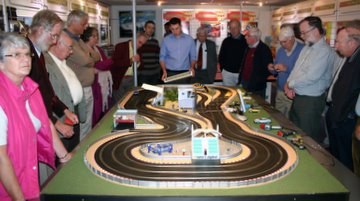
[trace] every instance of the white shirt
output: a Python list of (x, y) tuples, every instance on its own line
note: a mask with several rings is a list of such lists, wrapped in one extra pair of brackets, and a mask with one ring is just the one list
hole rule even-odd
[[(206, 42), (203, 42), (202, 46), (203, 50), (201, 51), (203, 51), (202, 58), (202, 68), (200, 69), (205, 70), (207, 66), (207, 49)], [(196, 53), (198, 54), (201, 42), (198, 39), (196, 42)], [(197, 68), (197, 63), (196, 66)]]
[(65, 78), (66, 81), (69, 88), (70, 92), (74, 105), (78, 105), (81, 101), (83, 97), (83, 89), (80, 82), (75, 74), (71, 68), (67, 66), (66, 61), (66, 60), (60, 61), (62, 60), (60, 60), (50, 52), (49, 53), (49, 54), (52, 58), (56, 64), (59, 68)]
[[(8, 124), (8, 120), (6, 115), (1, 106), (0, 107), (0, 146), (2, 145), (6, 145), (7, 143), (7, 136)], [(28, 101), (26, 101), (26, 109), (28, 113), (36, 131), (37, 132), (38, 132), (41, 126), (41, 123), (39, 119), (34, 116), (30, 108)]]

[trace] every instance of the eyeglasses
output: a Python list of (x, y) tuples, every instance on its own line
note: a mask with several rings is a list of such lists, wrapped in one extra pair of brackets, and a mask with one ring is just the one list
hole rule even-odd
[(303, 32), (300, 32), (300, 35), (304, 35), (310, 32), (316, 28), (314, 27), (313, 27), (307, 31)]
[(53, 40), (58, 40), (59, 36), (58, 34), (52, 34), (50, 31), (48, 32)]
[(6, 57), (10, 57), (14, 58), (18, 60), (22, 58), (32, 58), (30, 57), (34, 55), (30, 53), (14, 53), (12, 54), (3, 55)]

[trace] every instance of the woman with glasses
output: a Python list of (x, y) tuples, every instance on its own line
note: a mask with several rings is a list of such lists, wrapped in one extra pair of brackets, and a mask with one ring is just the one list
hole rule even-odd
[(20, 36), (7, 33), (2, 33), (0, 36), (0, 132), (0, 200), (24, 200), (38, 198), (39, 194), (38, 167), (38, 162), (41, 161), (54, 167), (55, 157), (55, 152), (53, 148), (52, 130), (48, 116), (37, 84), (28, 77), (31, 69), (31, 59), (29, 45), (26, 39)]

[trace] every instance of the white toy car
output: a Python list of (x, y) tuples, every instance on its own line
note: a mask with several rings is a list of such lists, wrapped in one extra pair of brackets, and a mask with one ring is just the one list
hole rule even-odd
[(256, 118), (258, 119), (254, 119), (254, 123), (259, 124), (263, 123), (266, 124), (271, 123), (271, 119), (265, 118)]

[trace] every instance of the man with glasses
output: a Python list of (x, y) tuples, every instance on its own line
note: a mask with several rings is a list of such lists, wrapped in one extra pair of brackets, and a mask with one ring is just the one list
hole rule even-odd
[[(66, 107), (66, 105), (55, 95), (52, 84), (51, 85), (43, 56), (43, 52), (46, 52), (50, 46), (56, 43), (63, 27), (63, 23), (59, 16), (58, 16), (53, 12), (49, 10), (41, 10), (33, 18), (32, 23), (30, 26), (30, 32), (27, 39), (29, 43), (32, 58), (32, 68), (29, 76), (39, 85), (40, 92), (43, 98), (47, 113), (51, 121), (55, 126), (56, 130), (65, 138), (71, 138), (74, 133), (73, 127), (65, 124), (58, 118), (64, 118), (64, 114), (69, 119), (75, 123), (78, 123), (78, 117)], [(43, 183), (50, 174), (45, 166), (41, 165), (39, 166), (40, 172), (40, 183)], [(61, 156), (59, 156), (60, 162), (65, 162), (70, 159), (71, 155), (67, 153), (70, 150), (63, 150)], [(59, 140), (56, 132), (54, 128), (54, 135), (58, 138), (53, 140)]]
[[(49, 52), (45, 53), (44, 54), (45, 63), (49, 73), (49, 78), (51, 83), (54, 87), (54, 91), (62, 102), (69, 108), (73, 111), (76, 111), (79, 116), (80, 122), (86, 118), (85, 101), (83, 94), (83, 90), (79, 80), (71, 68), (67, 66), (66, 62), (66, 58), (73, 52), (72, 47), (73, 41), (65, 32), (61, 32), (58, 42), (54, 45), (49, 48)], [(75, 133), (73, 137), (69, 139), (61, 138), (66, 148), (70, 151), (74, 149), (79, 142), (79, 127), (77, 124), (74, 129)]]
[(303, 39), (306, 45), (302, 50), (288, 79), (286, 85), (285, 83), (284, 91), (288, 98), (293, 99), (293, 104), (290, 111), (290, 120), (292, 121), (307, 134), (320, 143), (321, 141), (319, 133), (320, 129), (321, 115), (325, 107), (325, 90), (329, 87), (333, 70), (334, 59), (335, 55), (334, 52), (324, 39), (325, 32), (322, 26), (322, 22), (320, 18), (315, 16), (309, 16), (299, 22), (301, 36)]
[(285, 26), (280, 29), (279, 37), (279, 41), (281, 46), (277, 51), (274, 63), (275, 64), (269, 63), (268, 68), (273, 75), (277, 77), (277, 90), (275, 102), (275, 108), (285, 115), (289, 119), (289, 112), (292, 104), (292, 100), (287, 97), (284, 92), (284, 86), (290, 74), (293, 69), (296, 62), (301, 51), (304, 46), (303, 44), (296, 41), (293, 28), (290, 26)]
[[(360, 92), (360, 70), (359, 66), (360, 62), (360, 29), (356, 29), (360, 27), (360, 21), (354, 21), (345, 27), (339, 30), (336, 38), (335, 45), (336, 50), (347, 59), (345, 61), (337, 70), (333, 78), (332, 84), (330, 86), (327, 98), (327, 103), (329, 107), (326, 114), (326, 121), (329, 135), (330, 151), (337, 159), (350, 169), (353, 169), (352, 151), (351, 147), (352, 141), (352, 136), (356, 123), (357, 116), (355, 113), (356, 102)], [(354, 138), (355, 142), (360, 142)]]
[(69, 13), (67, 20), (67, 28), (64, 30), (69, 36), (73, 41), (73, 52), (66, 60), (67, 65), (74, 71), (80, 82), (83, 88), (86, 104), (86, 118), (85, 122), (80, 123), (80, 140), (82, 140), (90, 131), (92, 127), (93, 105), (93, 95), (91, 87), (94, 81), (95, 77), (95, 70), (94, 66), (95, 62), (90, 56), (89, 48), (80, 37), (88, 26), (88, 22), (89, 18), (88, 14), (80, 10), (74, 10)]

